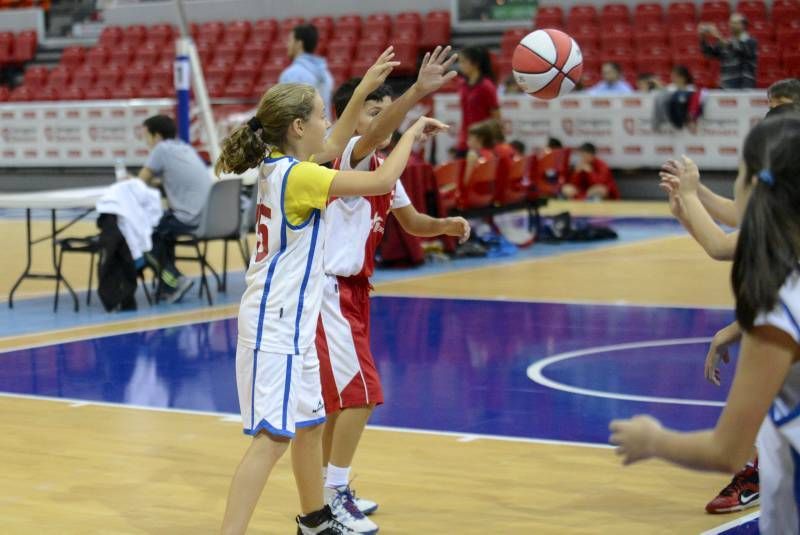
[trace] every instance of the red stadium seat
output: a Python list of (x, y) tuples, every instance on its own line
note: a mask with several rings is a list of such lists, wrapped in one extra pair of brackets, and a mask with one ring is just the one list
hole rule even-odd
[(441, 15), (436, 15), (435, 12), (430, 12), (426, 17), (421, 27), (420, 46), (424, 49), (431, 49), (439, 45), (446, 45), (450, 43), (451, 31), (450, 20)]
[(509, 29), (504, 32), (501, 41), (501, 54), (510, 58), (519, 42), (531, 31), (529, 29), (519, 28), (514, 29)]
[(377, 32), (382, 32), (386, 34), (390, 33), (392, 26), (392, 17), (387, 13), (374, 13), (367, 16), (363, 27), (365, 36), (374, 31)]
[(33, 90), (29, 87), (24, 85), (16, 87), (9, 95), (8, 100), (10, 102), (21, 102), (30, 101), (34, 100), (34, 94)]
[(177, 34), (178, 33), (174, 27), (168, 24), (162, 24), (153, 25), (146, 28), (146, 40), (167, 41), (174, 39)]
[(150, 72), (147, 81), (147, 85), (158, 85), (172, 87), (174, 83), (174, 79), (173, 66), (167, 62), (150, 67)]
[(220, 41), (225, 31), (225, 27), (223, 23), (218, 21), (211, 21), (200, 24), (197, 28), (198, 36), (196, 39), (214, 43)]
[(271, 44), (269, 41), (251, 40), (244, 44), (242, 51), (242, 58), (252, 57), (256, 57), (260, 59), (268, 56), (271, 48)]
[(77, 101), (84, 100), (85, 97), (83, 89), (76, 87), (65, 87), (60, 89), (60, 100), (65, 101)]
[(571, 31), (570, 34), (580, 46), (582, 51), (590, 49), (596, 49), (600, 48), (600, 35), (594, 27), (590, 26), (581, 26), (574, 31)]
[(109, 49), (101, 45), (99, 45), (87, 51), (84, 60), (84, 65), (91, 66), (97, 68), (103, 67), (107, 63), (109, 55)]
[(285, 65), (289, 65), (290, 59), (288, 56), (288, 50), (285, 43), (281, 42), (275, 42), (270, 50), (269, 59), (270, 62), (279, 62)]
[(634, 34), (634, 46), (639, 49), (645, 48), (651, 46), (665, 46), (668, 44), (666, 40), (667, 37), (666, 32), (660, 31), (655, 32), (647, 31), (637, 31)]
[(11, 91), (8, 87), (3, 85), (4, 86), (0, 86), (0, 102), (4, 102), (8, 101)]
[(377, 32), (365, 34), (358, 43), (357, 48), (364, 46), (371, 47), (375, 46), (380, 47), (382, 52), (386, 48), (389, 43), (388, 34), (379, 31), (375, 31)]
[(704, 22), (711, 22), (716, 23), (727, 22), (731, 13), (729, 1), (719, 0), (706, 0), (701, 4), (700, 20)]
[(525, 184), (525, 174), (530, 161), (530, 157), (518, 157), (513, 159), (505, 158), (498, 159), (495, 189), (495, 203), (501, 205), (506, 205), (518, 203), (525, 200), (528, 195), (528, 190)]
[(149, 78), (152, 65), (151, 63), (144, 64), (142, 63), (133, 63), (126, 71), (124, 77), (124, 82), (126, 82), (137, 87), (143, 87), (147, 82)]
[(540, 6), (537, 10), (534, 20), (536, 28), (548, 28), (552, 27), (559, 28), (564, 28), (564, 15), (563, 10), (560, 6), (554, 5), (556, 6)]
[(238, 60), (241, 50), (238, 44), (224, 42), (218, 45), (214, 57), (214, 63), (226, 63), (233, 64)]
[(596, 7), (591, 4), (578, 4), (569, 9), (567, 18), (569, 22), (579, 22), (590, 24), (597, 24), (598, 15)]
[(223, 83), (226, 83), (232, 70), (233, 66), (229, 61), (218, 61), (215, 59), (213, 63), (206, 68), (204, 68), (204, 74), (208, 80), (214, 79), (215, 80), (219, 80)]
[(153, 43), (148, 41), (135, 50), (135, 57), (134, 61), (137, 63), (146, 64), (154, 64), (158, 62), (164, 52), (164, 49), (157, 46)]
[(109, 60), (109, 64), (126, 65), (131, 62), (137, 49), (128, 45), (126, 42), (110, 49)]
[(415, 41), (402, 40), (393, 42), (395, 56), (394, 60), (400, 62), (400, 65), (395, 68), (393, 72), (398, 74), (407, 75), (411, 75), (417, 72), (417, 64), (419, 53), (419, 47)]
[(463, 209), (474, 209), (486, 207), (491, 205), (494, 199), (495, 191), (495, 181), (497, 166), (497, 159), (489, 159), (485, 161), (477, 163), (473, 169), (470, 176), (464, 181), (460, 190), (459, 207)]
[(624, 48), (632, 49), (632, 41), (630, 33), (617, 34), (615, 33), (604, 33), (602, 36), (602, 49), (607, 51)]
[(48, 84), (62, 86), (62, 87), (67, 85), (71, 82), (72, 74), (76, 69), (74, 69), (64, 65), (58, 65), (49, 71)]
[(647, 24), (655, 23), (660, 24), (663, 22), (664, 12), (662, 5), (658, 3), (651, 2), (638, 4), (637, 5), (634, 12), (634, 25), (637, 27)]
[(232, 79), (226, 86), (224, 90), (224, 98), (248, 99), (250, 98), (254, 84), (254, 79)]
[(743, 14), (751, 25), (756, 21), (767, 21), (767, 11), (765, 3), (761, 0), (739, 0), (736, 8), (736, 12)]
[(84, 92), (85, 100), (105, 100), (110, 98), (110, 90), (106, 87), (100, 86), (97, 86), (86, 89)]
[(338, 18), (334, 24), (333, 33), (334, 37), (337, 37), (347, 35), (355, 35), (356, 40), (360, 36), (362, 27), (362, 21), (359, 15), (351, 14), (353, 15), (345, 15)]
[(261, 19), (254, 22), (252, 29), (252, 34), (257, 34), (264, 39), (268, 39), (272, 37), (278, 30), (279, 25), (276, 20), (272, 19)]
[(353, 27), (348, 26), (344, 27), (337, 26), (334, 28), (332, 40), (338, 41), (345, 40), (357, 42), (360, 34), (358, 29)]
[(55, 86), (45, 86), (38, 88), (33, 88), (34, 92), (34, 99), (38, 101), (56, 101), (60, 100), (60, 89)]
[(95, 84), (97, 86), (102, 86), (112, 88), (119, 85), (125, 71), (125, 67), (118, 65), (108, 65), (106, 68), (98, 72)]
[(328, 43), (327, 57), (331, 59), (336, 58), (342, 58), (351, 59), (353, 56), (355, 48), (355, 42), (350, 40), (335, 40)]
[(29, 66), (24, 73), (23, 84), (30, 86), (41, 86), (46, 84), (49, 74), (49, 68), (42, 66)]
[(440, 217), (446, 217), (450, 212), (458, 207), (459, 197), (459, 185), (463, 174), (464, 160), (456, 160), (440, 165), (434, 169), (434, 174), (437, 186), (437, 195), (438, 213)]
[(756, 84), (758, 88), (766, 88), (775, 82), (786, 77), (786, 73), (781, 69), (767, 70), (759, 68), (757, 71), (757, 77)]
[(667, 18), (670, 23), (681, 22), (696, 22), (697, 16), (697, 10), (694, 2), (688, 1), (679, 1), (677, 2), (670, 3), (667, 9)]
[(83, 63), (86, 49), (78, 46), (69, 46), (64, 49), (61, 57), (60, 64), (73, 69), (78, 67)]
[(800, 41), (800, 28), (781, 27), (776, 30), (776, 43), (788, 47), (786, 48), (792, 47), (796, 48), (796, 46)]
[(774, 29), (772, 24), (767, 21), (754, 21), (748, 25), (748, 33), (758, 41), (759, 45), (766, 42), (770, 43), (774, 41)]
[(112, 47), (120, 43), (124, 37), (124, 32), (122, 27), (116, 26), (107, 26), (102, 31), (98, 39), (97, 44), (101, 44), (105, 46)]
[[(94, 83), (97, 77), (97, 71), (95, 67), (88, 65), (84, 65), (75, 70), (72, 77), (72, 86), (79, 87), (85, 89), (94, 85)], [(54, 85), (51, 74), (50, 84)]]
[(13, 52), (11, 56), (11, 62), (18, 64), (23, 64), (33, 59), (36, 53), (37, 43), (37, 36), (35, 31), (25, 31), (18, 34), (15, 39), (13, 47)]
[(393, 27), (393, 34), (412, 33), (416, 36), (420, 34), (420, 27), (422, 23), (422, 20), (419, 14), (415, 12), (404, 12), (395, 16), (392, 27)]
[(781, 58), (781, 63), (785, 72), (792, 73), (796, 76), (800, 71), (800, 50), (796, 48), (792, 49), (787, 49), (783, 51)]
[(619, 3), (612, 3), (610, 4), (605, 4), (601, 10), (599, 20), (602, 25), (619, 23), (630, 24), (631, 16), (628, 5)]
[(334, 25), (334, 19), (329, 16), (318, 16), (313, 18), (308, 22), (313, 25), (317, 28), (318, 32), (319, 31), (326, 29), (330, 31)]
[(795, 0), (773, 0), (772, 7), (772, 18), (773, 24), (778, 25), (783, 21), (800, 20), (800, 4)]
[(148, 31), (146, 27), (142, 25), (132, 25), (127, 27), (123, 31), (123, 42), (135, 47), (139, 45), (146, 38)]
[(253, 26), (250, 21), (242, 20), (238, 20), (236, 21), (229, 22), (224, 26), (223, 40), (228, 41), (230, 37), (236, 37), (232, 40), (243, 42), (250, 38)]
[(255, 81), (261, 73), (262, 63), (259, 57), (251, 56), (243, 56), (234, 66), (232, 70), (232, 80), (248, 80)]
[(148, 83), (138, 92), (138, 96), (142, 98), (159, 98), (168, 97), (172, 95), (173, 91), (168, 86)]

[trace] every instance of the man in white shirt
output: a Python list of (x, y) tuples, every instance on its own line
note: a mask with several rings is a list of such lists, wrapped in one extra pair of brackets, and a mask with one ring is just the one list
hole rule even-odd
[(614, 62), (605, 62), (602, 67), (602, 76), (603, 80), (599, 82), (588, 90), (586, 94), (595, 95), (628, 94), (634, 92), (629, 83), (623, 79), (620, 65)]

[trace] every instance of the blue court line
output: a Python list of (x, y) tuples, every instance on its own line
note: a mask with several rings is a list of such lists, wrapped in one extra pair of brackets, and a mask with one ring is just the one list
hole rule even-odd
[[(85, 292), (77, 292), (81, 305), (78, 313), (73, 312), (71, 297), (63, 290), (61, 294), (59, 312), (52, 313), (53, 296), (49, 295), (30, 298), (16, 299), (13, 309), (8, 308), (6, 300), (8, 289), (6, 288), (0, 301), (0, 337), (26, 334), (100, 324), (207, 309), (205, 301), (198, 298), (196, 289), (192, 289), (180, 303), (171, 305), (164, 303), (148, 306), (140, 287), (136, 296), (140, 310), (129, 312), (106, 313), (94, 291), (91, 306), (85, 306)], [(500, 258), (461, 258), (445, 262), (431, 262), (412, 268), (378, 269), (372, 279), (373, 283), (393, 282), (416, 277), (442, 274), (462, 270), (504, 265), (539, 258), (551, 258), (570, 253), (595, 250), (652, 239), (686, 234), (674, 220), (658, 220), (630, 218), (616, 220), (604, 219), (601, 223), (612, 224), (619, 235), (619, 240), (608, 241), (563, 243), (559, 244), (539, 243), (531, 247), (520, 249), (514, 255)], [(237, 305), (245, 288), (243, 269), (228, 273), (228, 289), (226, 293), (214, 293), (215, 306)], [(215, 284), (212, 277), (209, 284), (214, 292)], [(199, 288), (199, 282), (196, 278), (195, 288)]]

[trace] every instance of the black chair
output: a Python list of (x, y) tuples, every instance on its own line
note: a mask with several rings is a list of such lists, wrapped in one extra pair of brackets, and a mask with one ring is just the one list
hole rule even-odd
[[(206, 275), (207, 268), (217, 281), (218, 292), (226, 292), (228, 245), (232, 241), (237, 243), (245, 265), (249, 263), (249, 258), (242, 243), (241, 236), (241, 222), (242, 218), (240, 197), (241, 187), (241, 179), (235, 178), (218, 180), (213, 183), (206, 204), (200, 216), (200, 222), (196, 230), (189, 234), (179, 236), (175, 245), (194, 248), (196, 256), (178, 256), (175, 260), (194, 261), (200, 263), (201, 273), (200, 297), (205, 290), (208, 305), (213, 305)], [(223, 269), (221, 278), (209, 263), (206, 256), (208, 243), (212, 241), (223, 241)]]
[[(89, 268), (89, 280), (86, 301), (86, 305), (89, 306), (91, 302), (93, 276), (95, 269), (95, 256), (100, 254), (100, 242), (99, 235), (85, 237), (71, 237), (58, 240), (59, 252), (56, 268), (57, 273), (54, 303), (54, 311), (57, 311), (58, 307), (61, 277), (61, 270), (63, 263), (63, 258), (65, 253), (81, 253), (90, 255)], [(148, 304), (153, 304), (144, 278), (144, 269), (138, 271), (138, 276)], [(75, 311), (80, 310), (77, 300), (75, 303)]]

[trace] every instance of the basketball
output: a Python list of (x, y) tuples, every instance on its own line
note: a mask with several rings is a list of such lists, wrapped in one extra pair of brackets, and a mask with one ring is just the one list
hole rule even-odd
[(582, 53), (576, 41), (565, 33), (554, 29), (542, 29), (533, 32), (524, 37), (516, 47), (512, 59), (513, 75), (518, 85), (527, 93), (539, 99), (552, 99), (566, 94), (574, 89), (581, 77), (583, 65)]

